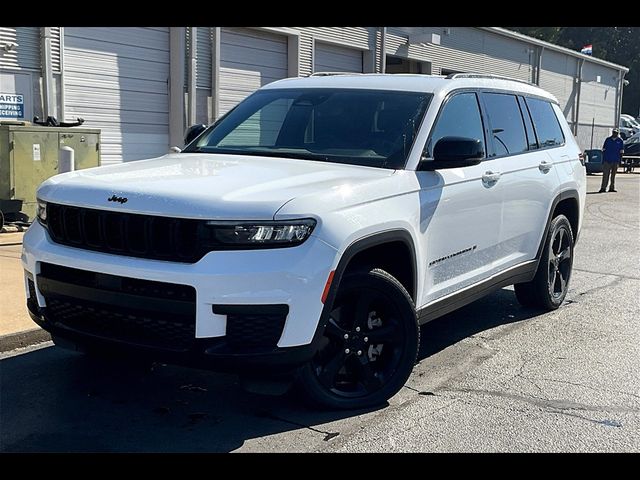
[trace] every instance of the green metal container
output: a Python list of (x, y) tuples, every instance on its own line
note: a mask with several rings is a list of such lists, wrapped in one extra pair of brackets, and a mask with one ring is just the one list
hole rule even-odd
[(45, 180), (58, 173), (59, 148), (63, 146), (74, 148), (75, 170), (98, 166), (100, 162), (100, 130), (80, 127), (52, 127), (10, 124), (6, 125), (0, 124), (0, 209), (7, 220), (33, 221), (36, 210), (36, 188)]

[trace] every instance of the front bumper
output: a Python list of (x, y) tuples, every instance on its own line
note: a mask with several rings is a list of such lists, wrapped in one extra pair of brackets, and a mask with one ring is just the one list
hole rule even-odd
[[(60, 245), (52, 242), (46, 230), (35, 222), (24, 236), (22, 261), (25, 272), (25, 287), (29, 278), (38, 279), (43, 263), (103, 274), (190, 286), (195, 289), (195, 316), (194, 345), (196, 357), (229, 359), (243, 363), (240, 357), (259, 357), (268, 353), (236, 354), (219, 351), (227, 331), (227, 315), (223, 307), (243, 306), (286, 305), (288, 310), (282, 331), (274, 351), (275, 358), (283, 358), (295, 348), (305, 357), (314, 339), (323, 307), (321, 296), (329, 273), (337, 262), (337, 251), (313, 235), (301, 246), (281, 249), (211, 252), (196, 263), (192, 264), (143, 259), (101, 253)], [(35, 299), (30, 302), (30, 312), (35, 321), (55, 335), (78, 341), (103, 343), (108, 340), (88, 336), (57, 327), (48, 320), (46, 299), (35, 281)], [(123, 348), (145, 350), (145, 346), (119, 345)]]
[(296, 347), (275, 348), (270, 351), (238, 353), (231, 352), (226, 349), (221, 338), (195, 339), (190, 348), (183, 351), (174, 351), (102, 338), (58, 326), (49, 320), (46, 307), (34, 309), (29, 305), (29, 313), (34, 322), (52, 334), (54, 343), (68, 349), (82, 351), (101, 351), (108, 352), (113, 356), (139, 357), (174, 364), (207, 369), (224, 372), (251, 373), (267, 372), (272, 374), (287, 373), (309, 361), (316, 352), (320, 335), (316, 336), (310, 344)]

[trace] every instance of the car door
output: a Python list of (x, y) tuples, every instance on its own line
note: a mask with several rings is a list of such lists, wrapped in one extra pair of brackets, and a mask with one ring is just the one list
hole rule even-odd
[[(501, 213), (501, 193), (495, 160), (487, 159), (478, 165), (461, 168), (445, 169), (433, 171), (416, 171), (420, 188), (421, 213), (420, 218), (420, 247), (426, 260), (421, 307), (439, 298), (490, 277), (495, 272), (494, 263), (496, 259), (496, 247), (499, 237)], [(449, 136), (455, 136), (480, 139), (486, 147), (486, 133), (477, 93), (472, 91), (461, 91), (451, 95), (443, 104), (425, 146), (425, 155), (429, 158), (438, 139)]]
[[(501, 226), (496, 267), (501, 271), (535, 258), (545, 226), (553, 197), (558, 184), (558, 173), (554, 164), (558, 161), (553, 155), (559, 152), (551, 147), (565, 142), (556, 138), (557, 134), (549, 125), (549, 121), (557, 123), (557, 119), (546, 116), (540, 119), (539, 135), (536, 134), (527, 103), (522, 96), (503, 92), (483, 92), (482, 97), (492, 134), (492, 145), (501, 176), (503, 203)], [(531, 99), (533, 109), (547, 109), (552, 116), (551, 104), (542, 100)]]

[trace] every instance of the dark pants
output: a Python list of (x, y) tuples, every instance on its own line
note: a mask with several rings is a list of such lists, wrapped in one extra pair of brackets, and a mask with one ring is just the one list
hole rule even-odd
[(603, 174), (601, 186), (600, 190), (602, 191), (606, 190), (607, 185), (609, 182), (609, 177), (611, 176), (610, 190), (615, 188), (615, 178), (619, 164), (620, 163), (615, 163), (603, 162)]

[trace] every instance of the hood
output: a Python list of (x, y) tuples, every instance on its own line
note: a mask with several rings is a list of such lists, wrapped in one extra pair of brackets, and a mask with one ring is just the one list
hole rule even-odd
[[(38, 197), (46, 201), (106, 210), (188, 218), (227, 219), (271, 219), (282, 205), (299, 196), (325, 191), (337, 185), (354, 185), (387, 177), (393, 174), (392, 170), (305, 160), (250, 156), (190, 153), (179, 153), (157, 158), (70, 172), (52, 177), (38, 188)], [(123, 203), (107, 200), (114, 196), (127, 200)]]

